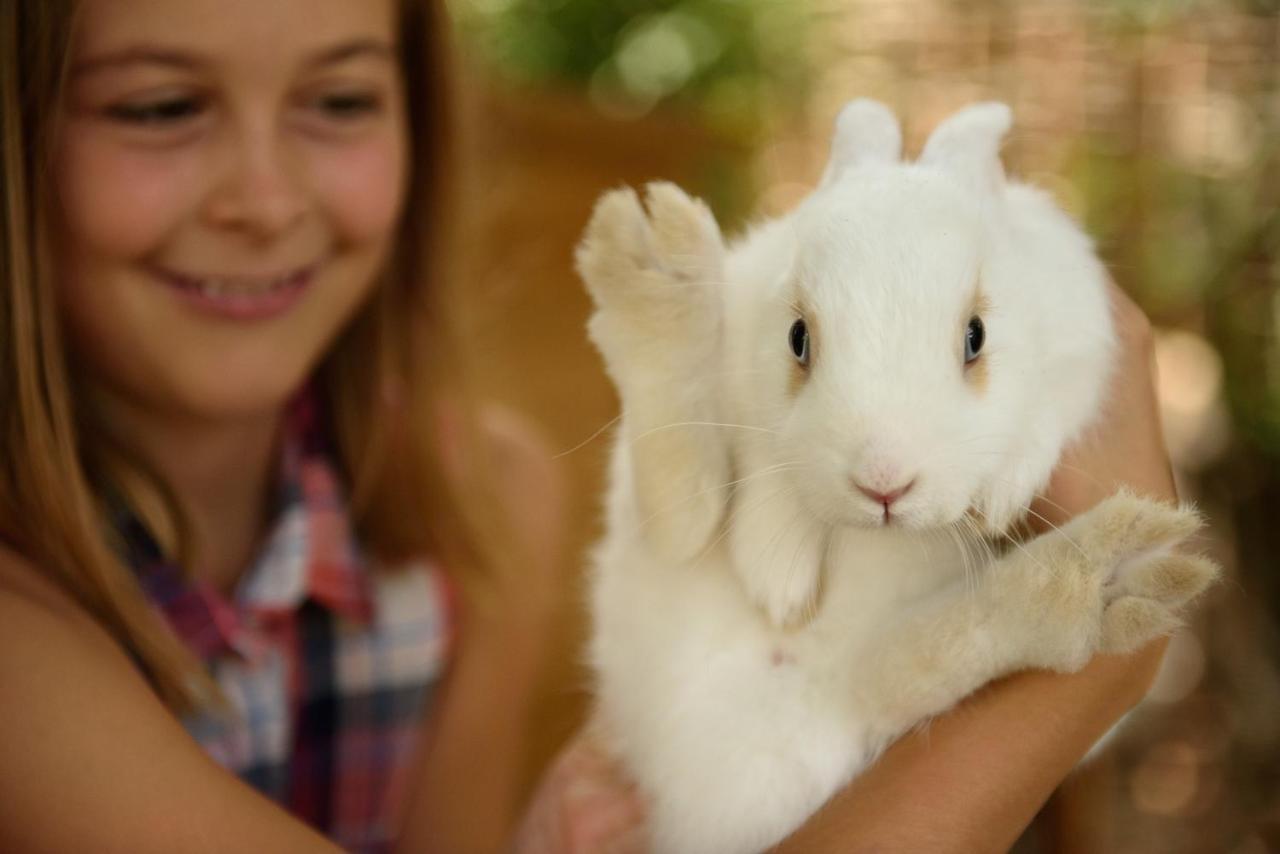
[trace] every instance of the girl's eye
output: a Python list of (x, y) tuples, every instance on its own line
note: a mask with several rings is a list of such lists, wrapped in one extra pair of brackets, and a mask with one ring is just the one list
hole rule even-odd
[(810, 352), (810, 340), (806, 322), (802, 319), (797, 319), (790, 329), (789, 336), (790, 347), (800, 366), (808, 367)]
[(349, 120), (361, 118), (378, 112), (381, 107), (381, 101), (376, 95), (363, 93), (337, 93), (323, 96), (317, 99), (316, 103), (319, 109), (329, 117), (341, 120)]
[(980, 352), (985, 340), (985, 328), (980, 317), (974, 316), (969, 320), (965, 342), (965, 364), (970, 363), (976, 359)]
[(147, 102), (117, 104), (107, 108), (106, 114), (115, 121), (144, 126), (160, 126), (173, 125), (197, 117), (204, 109), (204, 103), (197, 98), (173, 98)]

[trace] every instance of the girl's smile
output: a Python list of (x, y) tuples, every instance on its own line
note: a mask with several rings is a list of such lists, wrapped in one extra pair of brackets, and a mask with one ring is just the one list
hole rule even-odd
[(319, 262), (282, 273), (270, 274), (193, 275), (174, 272), (158, 267), (154, 269), (156, 276), (166, 285), (174, 290), (184, 302), (199, 312), (231, 320), (251, 321), (272, 319), (289, 311), (304, 297), (322, 267)]

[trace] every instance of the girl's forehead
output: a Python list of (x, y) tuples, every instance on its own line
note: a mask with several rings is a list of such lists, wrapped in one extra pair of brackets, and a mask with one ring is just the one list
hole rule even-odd
[(339, 43), (367, 42), (388, 45), (395, 41), (398, 0), (81, 0), (77, 22), (76, 53), (80, 60), (124, 63), (155, 57), (209, 64), (233, 62), (242, 57), (272, 57), (281, 62), (306, 59)]

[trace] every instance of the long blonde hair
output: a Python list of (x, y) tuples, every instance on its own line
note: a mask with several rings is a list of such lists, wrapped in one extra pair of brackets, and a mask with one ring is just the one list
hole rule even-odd
[[(103, 507), (102, 459), (150, 486), (178, 532), (182, 527), (162, 483), (95, 443), (97, 432), (72, 391), (75, 379), (65, 358), (54, 297), (55, 260), (51, 251), (51, 164), (77, 0), (17, 0), (0, 6), (0, 421), (0, 539), (63, 586), (139, 660), (160, 696), (177, 712), (190, 710), (216, 694), (196, 661), (148, 603), (132, 570), (117, 555)], [(409, 189), (400, 238), (380, 287), (317, 368), (318, 384), (350, 491), (350, 512), (363, 545), (385, 566), (428, 553), (443, 554), (450, 565), (485, 565), (491, 538), (479, 538), (479, 509), (490, 505), (482, 471), (461, 486), (446, 479), (436, 439), (437, 403), (444, 394), (457, 399), (466, 386), (449, 388), (454, 375), (450, 291), (439, 283), (447, 276), (448, 218), (440, 215), (449, 198), (450, 88), (442, 11), (435, 0), (400, 0), (400, 32), (411, 138)]]

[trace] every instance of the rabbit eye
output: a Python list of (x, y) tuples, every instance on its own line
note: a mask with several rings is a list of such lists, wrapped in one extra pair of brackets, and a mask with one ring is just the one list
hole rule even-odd
[(974, 316), (969, 320), (965, 342), (965, 364), (970, 363), (976, 359), (980, 352), (985, 340), (985, 329), (981, 318)]
[(803, 319), (797, 319), (789, 331), (789, 341), (792, 352), (800, 364), (807, 367), (809, 361), (810, 341), (806, 323)]

